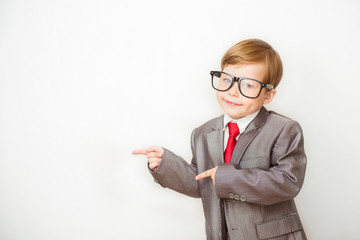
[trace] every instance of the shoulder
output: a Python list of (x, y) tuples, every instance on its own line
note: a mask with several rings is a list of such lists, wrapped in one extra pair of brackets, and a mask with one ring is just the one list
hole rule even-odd
[(198, 127), (197, 129), (206, 130), (213, 130), (222, 129), (223, 127), (223, 123), (224, 115), (222, 115), (215, 118), (209, 120)]
[(224, 115), (222, 115), (215, 118), (209, 120), (201, 125), (195, 129), (194, 128), (193, 134), (199, 135), (206, 134), (210, 132), (217, 131), (222, 131), (223, 127), (223, 123)]
[(294, 120), (289, 117), (285, 116), (274, 111), (269, 111), (269, 113), (267, 121), (274, 122), (286, 124), (291, 123), (296, 123), (298, 122)]
[(302, 130), (300, 124), (296, 121), (288, 117), (278, 113), (274, 111), (269, 111), (269, 114), (265, 124), (265, 126), (272, 128), (276, 128), (284, 130), (285, 129), (292, 130), (290, 131), (302, 132)]

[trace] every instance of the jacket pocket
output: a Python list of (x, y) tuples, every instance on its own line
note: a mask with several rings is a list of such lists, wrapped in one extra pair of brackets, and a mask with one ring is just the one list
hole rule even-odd
[(302, 227), (300, 219), (297, 213), (294, 213), (275, 219), (262, 222), (256, 224), (256, 229), (258, 238), (262, 240), (277, 237), (293, 232), (297, 231), (302, 230)]

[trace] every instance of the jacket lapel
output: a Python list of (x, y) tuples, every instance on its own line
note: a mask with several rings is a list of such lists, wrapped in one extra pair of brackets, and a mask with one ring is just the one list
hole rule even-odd
[(220, 164), (224, 162), (224, 158), (223, 151), (224, 153), (223, 146), (223, 115), (217, 119), (212, 127), (212, 129), (207, 135), (207, 140), (208, 148), (210, 155), (211, 158), (214, 164), (214, 166), (218, 166)]
[(262, 107), (259, 113), (246, 129), (244, 133), (241, 134), (236, 144), (232, 155), (231, 162), (236, 164), (238, 166), (246, 149), (259, 132), (259, 128), (264, 124), (269, 114), (269, 112), (263, 107)]
[(239, 165), (241, 159), (245, 151), (248, 146), (258, 133), (258, 130), (256, 129), (253, 130), (248, 132), (245, 132), (242, 134), (240, 136), (237, 143), (236, 144), (232, 155), (231, 160), (232, 163), (236, 163), (236, 165)]

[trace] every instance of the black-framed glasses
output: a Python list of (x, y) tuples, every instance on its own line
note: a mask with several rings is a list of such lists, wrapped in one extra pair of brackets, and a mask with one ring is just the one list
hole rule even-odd
[(210, 72), (211, 76), (212, 86), (215, 90), (220, 91), (226, 91), (230, 89), (236, 81), (238, 84), (240, 93), (244, 96), (248, 98), (257, 98), (260, 94), (263, 88), (268, 88), (266, 89), (272, 90), (274, 89), (273, 85), (269, 84), (266, 84), (260, 81), (255, 79), (249, 78), (236, 77), (230, 74), (220, 71), (212, 71)]

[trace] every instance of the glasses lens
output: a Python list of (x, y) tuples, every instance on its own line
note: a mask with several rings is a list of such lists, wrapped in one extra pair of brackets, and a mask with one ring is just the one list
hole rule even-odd
[(258, 96), (261, 90), (261, 85), (259, 82), (249, 79), (243, 79), (241, 80), (240, 81), (240, 90), (243, 95), (247, 97), (254, 98)]
[(231, 85), (232, 81), (232, 77), (224, 73), (218, 72), (213, 72), (212, 79), (212, 86), (217, 90), (221, 91), (225, 91), (229, 89)]

